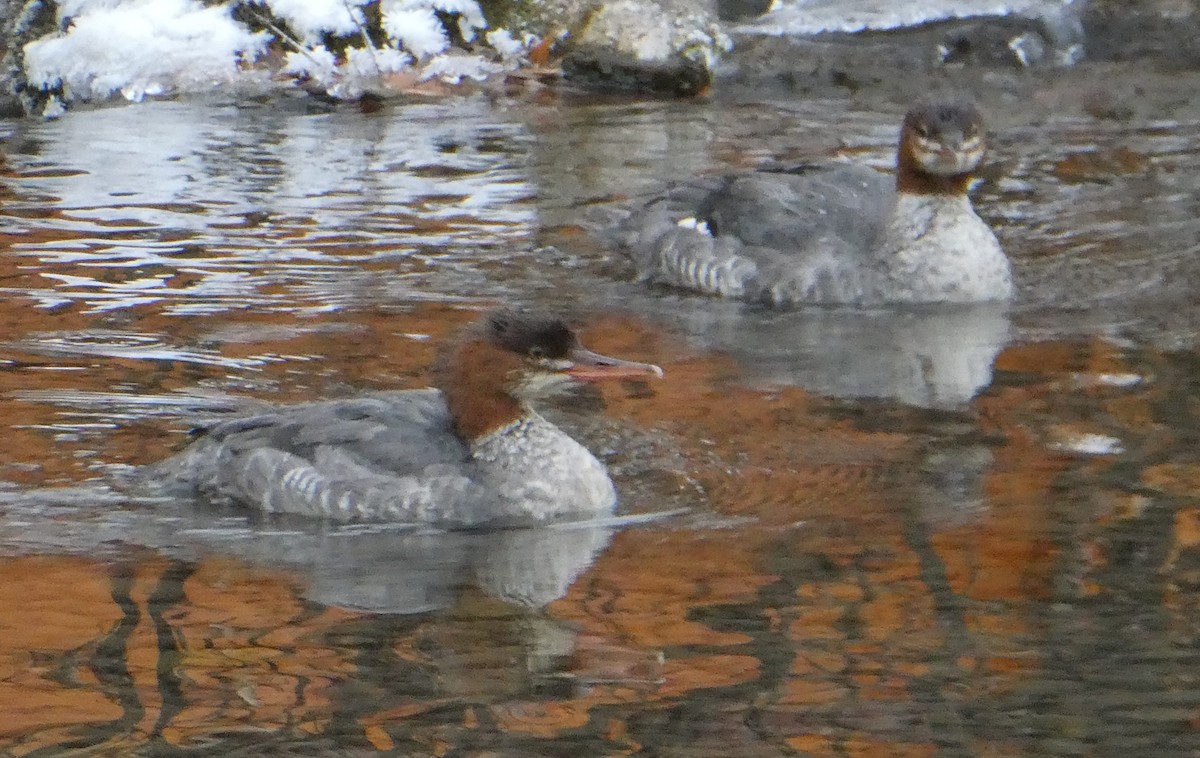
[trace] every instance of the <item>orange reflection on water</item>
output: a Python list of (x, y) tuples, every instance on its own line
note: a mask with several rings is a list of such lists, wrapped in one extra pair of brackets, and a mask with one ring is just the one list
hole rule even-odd
[(321, 643), (324, 632), (353, 615), (333, 609), (315, 613), (298, 602), (295, 584), (280, 576), (217, 558), (192, 570), (151, 554), (139, 554), (135, 563), (108, 564), (71, 557), (10, 558), (0, 562), (0, 596), (6, 609), (2, 639), (4, 676), (0, 691), (0, 745), (16, 754), (73, 741), (83, 727), (94, 726), (93, 737), (114, 746), (158, 735), (169, 744), (186, 745), (217, 732), (270, 730), (308, 724), (319, 729), (330, 713), (329, 688), (355, 670), (343, 652)]
[(23, 753), (59, 743), (74, 726), (109, 722), (121, 717), (121, 708), (104, 694), (93, 669), (85, 664), (99, 642), (123, 614), (111, 600), (112, 590), (103, 567), (86, 559), (32, 556), (0, 560), (0, 654), (0, 745)]
[(214, 722), (226, 729), (274, 729), (297, 724), (324, 724), (330, 709), (329, 689), (355, 670), (346, 653), (323, 644), (322, 635), (331, 627), (353, 615), (333, 608), (316, 613), (305, 607), (297, 596), (298, 586), (277, 573), (249, 568), (236, 561), (215, 557), (200, 564), (184, 583), (187, 602), (178, 607), (170, 620), (181, 648), (176, 670), (182, 682), (181, 691), (188, 705), (173, 716), (164, 736), (181, 745), (212, 731)]

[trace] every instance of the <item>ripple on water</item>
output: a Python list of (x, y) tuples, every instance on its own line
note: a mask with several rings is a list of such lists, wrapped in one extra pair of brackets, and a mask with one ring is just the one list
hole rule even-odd
[[(52, 214), (28, 219), (21, 199), (8, 203), (10, 250), (28, 259), (19, 291), (32, 292), (45, 307), (82, 303), (98, 312), (167, 302), (191, 313), (247, 308), (264, 299), (310, 300), (307, 307), (344, 305), (353, 288), (319, 285), (322, 280), (353, 273), (359, 263), (376, 261), (400, 268), (409, 276), (425, 276), (421, 289), (431, 289), (429, 271), (452, 248), (457, 261), (487, 261), (529, 236), (536, 214), (530, 200), (534, 193), (518, 150), (529, 138), (524, 126), (481, 103), (468, 100), (452, 105), (412, 106), (402, 118), (306, 116), (263, 107), (207, 108), (171, 103), (87, 112), (38, 128), (38, 138), (55, 145), (55, 158), (67, 164), (58, 172), (16, 165), (13, 183), (19, 194), (55, 198)], [(128, 134), (139, 134), (137, 160), (129, 159)]]
[[(248, 751), (380, 748), (415, 754), (480, 746), (514, 754), (773, 754), (1083, 753), (1114, 744), (1130, 755), (1187, 755), (1194, 732), (1198, 507), (1195, 303), (1148, 308), (1128, 294), (1183, 291), (1197, 236), (1198, 123), (1187, 118), (1110, 120), (1054, 115), (1033, 126), (1002, 110), (989, 171), (976, 196), (1024, 275), (1024, 300), (1010, 311), (774, 311), (645, 288), (612, 269), (598, 222), (675, 176), (832, 157), (888, 166), (900, 107), (845, 98), (778, 102), (597, 103), (466, 101), (310, 114), (298, 106), (164, 103), (73, 113), (58, 122), (20, 125), (26, 149), (8, 157), (0, 265), (0, 404), (6, 437), (0, 476), (0, 602), (19, 609), (0, 636), (0, 710), (27, 720), (0, 726), (0, 750), (53, 752), (95, 739), (127, 753), (153, 723), (157, 745)], [(625, 510), (615, 521), (522, 532), (459, 534), (386, 526), (328, 527), (115, 491), (112, 483), (184, 446), (189, 420), (257, 403), (345, 396), (368, 389), (424, 386), (440, 341), (500, 299), (590, 311), (589, 346), (664, 364), (664, 382), (605, 388), (601, 421), (565, 420), (611, 464)]]

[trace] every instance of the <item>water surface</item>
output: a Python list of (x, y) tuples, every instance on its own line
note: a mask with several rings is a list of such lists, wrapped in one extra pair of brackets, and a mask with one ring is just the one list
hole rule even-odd
[[(303, 103), (168, 102), (77, 112), (54, 123), (8, 123), (2, 190), (0, 417), (8, 443), (0, 457), (0, 745), (13, 756), (65, 752), (238, 754), (393, 751), (403, 755), (1198, 755), (1200, 491), (1195, 253), (1200, 236), (1200, 111), (1148, 106), (1121, 118), (985, 101), (995, 146), (976, 202), (1016, 261), (1023, 296), (1012, 308), (772, 311), (640, 286), (610, 251), (603, 231), (622, 210), (672, 177), (742, 168), (769, 160), (851, 159), (887, 167), (902, 105), (851, 98), (816, 102), (748, 94), (681, 103), (470, 98), (389, 107), (375, 114)], [(665, 381), (612, 387), (557, 412), (612, 467), (626, 516), (688, 509), (667, 519), (522, 532), (452, 534), (398, 527), (336, 527), (127, 497), (97, 485), (184, 447), (190, 420), (238, 405), (238, 397), (287, 402), (425, 384), (438, 341), (498, 302), (571, 309), (593, 348), (664, 365)]]

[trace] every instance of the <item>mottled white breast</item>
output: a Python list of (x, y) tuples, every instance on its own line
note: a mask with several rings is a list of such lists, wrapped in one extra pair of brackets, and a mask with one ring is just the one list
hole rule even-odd
[(534, 413), (521, 421), (484, 437), (472, 445), (471, 454), (479, 483), (501, 497), (503, 510), (494, 521), (539, 522), (567, 515), (601, 515), (612, 511), (616, 503), (615, 489), (604, 466), (583, 446), (548, 421)]
[(894, 302), (970, 302), (1004, 300), (1013, 296), (1013, 284), (1010, 264), (992, 230), (976, 215), (967, 196), (920, 195), (901, 193), (897, 197), (874, 257), (873, 265), (876, 271), (876, 294), (879, 300)]

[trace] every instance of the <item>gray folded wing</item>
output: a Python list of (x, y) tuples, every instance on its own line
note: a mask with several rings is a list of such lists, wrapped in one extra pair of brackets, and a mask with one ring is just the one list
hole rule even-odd
[(622, 250), (635, 262), (643, 279), (726, 297), (779, 304), (798, 302), (850, 302), (865, 296), (863, 274), (870, 264), (869, 254), (880, 234), (894, 194), (889, 177), (870, 169), (856, 166), (804, 167), (787, 171), (761, 171), (734, 177), (710, 177), (679, 185), (636, 210), (625, 222), (618, 239)]
[[(470, 479), (467, 448), (451, 431), (450, 416), (440, 392), (433, 390), (379, 393), (361, 398), (286, 406), (266, 413), (215, 423), (185, 452), (154, 467), (151, 475), (220, 501), (231, 501), (269, 512), (289, 512), (347, 520), (432, 521), (442, 503), (458, 503), (484, 499)], [(436, 520), (456, 520), (454, 512), (442, 513)]]

